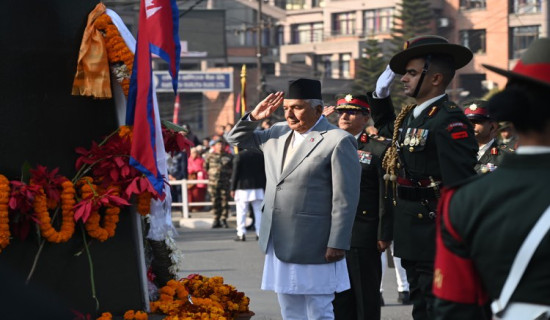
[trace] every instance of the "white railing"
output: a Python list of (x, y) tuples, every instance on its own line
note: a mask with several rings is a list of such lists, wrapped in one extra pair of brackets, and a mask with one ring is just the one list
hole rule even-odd
[[(181, 185), (181, 196), (182, 202), (172, 202), (172, 207), (182, 207), (182, 214), (185, 219), (189, 218), (189, 207), (196, 206), (212, 206), (212, 201), (204, 202), (189, 202), (188, 195), (187, 190), (188, 192), (188, 185), (199, 184), (204, 184), (208, 185), (208, 180), (191, 180), (183, 179), (179, 180), (169, 181), (170, 185), (174, 186), (175, 185)], [(229, 205), (235, 205), (235, 201), (229, 201)]]

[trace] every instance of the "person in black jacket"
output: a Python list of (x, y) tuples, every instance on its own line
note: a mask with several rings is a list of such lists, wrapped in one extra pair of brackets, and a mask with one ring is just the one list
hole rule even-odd
[(382, 271), (380, 254), (390, 245), (392, 238), (392, 205), (384, 195), (383, 172), (381, 162), (384, 154), (389, 145), (390, 140), (374, 135), (367, 134), (365, 130), (369, 121), (370, 109), (366, 96), (353, 96), (349, 94), (342, 99), (338, 99), (335, 111), (339, 114), (338, 127), (355, 136), (358, 144), (358, 159), (362, 169), (361, 173), (360, 196), (352, 231), (351, 246), (350, 250), (346, 252), (346, 261), (351, 285), (351, 289), (336, 294), (333, 303), (336, 320), (351, 320), (380, 319), (381, 314), (379, 292)]
[(233, 170), (231, 180), (231, 195), (235, 200), (236, 204), (237, 222), (237, 236), (234, 241), (246, 241), (246, 218), (247, 210), (250, 204), (253, 210), (254, 216), (254, 221), (257, 238), (259, 234), (261, 217), (261, 204), (263, 200), (266, 181), (263, 155), (259, 151), (248, 149), (239, 149), (234, 158), (233, 165)]
[(415, 320), (433, 319), (433, 305), (434, 297), (432, 293), (433, 265), (435, 253), (435, 219), (437, 215), (436, 207), (442, 187), (452, 185), (475, 174), (476, 154), (479, 148), (475, 139), (473, 128), (461, 108), (451, 101), (445, 92), (453, 78), (456, 70), (468, 64), (472, 58), (472, 52), (466, 47), (450, 43), (443, 37), (432, 35), (425, 35), (409, 39), (405, 45), (405, 49), (392, 57), (387, 70), (383, 73), (389, 81), (385, 81), (388, 89), (394, 73), (403, 75), (400, 79), (404, 89), (404, 94), (414, 99), (415, 103), (403, 107), (396, 118), (389, 94), (389, 89), (383, 91), (378, 80), (376, 91), (368, 94), (375, 126), (381, 132), (392, 132), (392, 143), (385, 155), (382, 165), (386, 171), (385, 177), (389, 193), (394, 195), (394, 243), (395, 255), (401, 258), (402, 266), (407, 270), (407, 277), (410, 284), (410, 298), (413, 305), (412, 315)]
[[(550, 178), (550, 109), (544, 101), (550, 101), (550, 38), (541, 38), (533, 42), (511, 71), (487, 65), (483, 67), (509, 78), (506, 88), (489, 100), (487, 107), (491, 115), (498, 121), (511, 121), (517, 131), (519, 146), (515, 153), (505, 155), (500, 167), (491, 174), (481, 175), (443, 193), (440, 204), (441, 214), (438, 224), (437, 250), (433, 291), (436, 297), (435, 308), (436, 319), (448, 320), (461, 319), (550, 319), (550, 236), (547, 222), (544, 229), (531, 233), (544, 214), (550, 214), (550, 198), (548, 194), (548, 182)], [(541, 241), (525, 241), (535, 234), (542, 236)], [(524, 249), (535, 249), (531, 257)], [(522, 265), (526, 267), (524, 273), (516, 268)]]

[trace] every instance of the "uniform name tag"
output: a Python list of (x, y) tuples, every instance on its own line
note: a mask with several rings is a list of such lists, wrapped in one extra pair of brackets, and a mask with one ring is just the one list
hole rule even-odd
[(356, 151), (358, 152), (359, 162), (365, 164), (370, 164), (372, 159), (372, 154), (369, 152), (364, 151), (360, 150)]

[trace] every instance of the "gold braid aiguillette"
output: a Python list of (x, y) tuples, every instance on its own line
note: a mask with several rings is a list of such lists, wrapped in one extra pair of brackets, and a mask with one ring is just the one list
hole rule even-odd
[(386, 173), (384, 174), (383, 178), (385, 182), (386, 194), (386, 198), (388, 193), (388, 183), (391, 182), (392, 184), (393, 198), (393, 204), (396, 205), (396, 189), (398, 156), (397, 152), (398, 152), (397, 148), (399, 136), (399, 131), (406, 116), (417, 104), (412, 104), (404, 107), (396, 118), (394, 125), (392, 140), (391, 144), (384, 156), (382, 163), (382, 167), (384, 168)]

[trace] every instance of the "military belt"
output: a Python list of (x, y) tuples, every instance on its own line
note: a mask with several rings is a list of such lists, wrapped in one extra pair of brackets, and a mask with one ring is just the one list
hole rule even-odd
[(413, 179), (409, 179), (401, 177), (397, 177), (397, 183), (398, 185), (416, 187), (428, 187), (433, 182), (429, 179), (421, 179), (417, 180)]
[(434, 200), (438, 199), (439, 193), (437, 189), (433, 187), (415, 187), (411, 186), (397, 185), (397, 195), (399, 199), (411, 201)]

